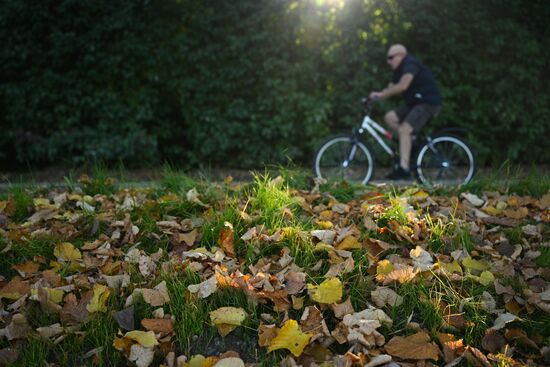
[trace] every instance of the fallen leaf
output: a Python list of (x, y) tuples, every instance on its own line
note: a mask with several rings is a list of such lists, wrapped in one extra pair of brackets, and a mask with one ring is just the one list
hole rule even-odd
[(323, 282), (318, 286), (308, 283), (308, 290), (311, 298), (315, 301), (319, 303), (328, 304), (336, 303), (340, 301), (342, 297), (343, 291), (343, 287), (341, 281), (337, 278), (330, 278)]
[(293, 355), (297, 357), (301, 355), (306, 345), (308, 345), (311, 335), (301, 331), (296, 320), (291, 319), (286, 321), (278, 332), (276, 337), (272, 339), (269, 345), (268, 352), (280, 349), (288, 349)]
[(433, 267), (433, 260), (431, 255), (425, 250), (420, 246), (416, 246), (416, 248), (410, 251), (410, 256), (413, 260), (414, 265), (422, 271), (427, 271)]
[(346, 315), (348, 314), (352, 314), (355, 312), (349, 296), (348, 299), (344, 302), (339, 304), (335, 303), (330, 306), (332, 309), (336, 318), (341, 319)]
[(135, 330), (134, 331), (130, 331), (124, 334), (124, 338), (132, 340), (138, 343), (144, 347), (152, 347), (159, 344), (157, 340), (153, 331), (147, 331), (147, 332)]
[(187, 288), (190, 292), (197, 295), (200, 299), (208, 298), (212, 294), (216, 292), (217, 288), (217, 280), (215, 274), (213, 276), (206, 280), (198, 284), (189, 285)]
[(503, 347), (507, 344), (506, 340), (502, 334), (494, 329), (487, 329), (484, 336), (481, 341), (482, 348), (491, 353), (495, 353), (500, 352)]
[(522, 321), (522, 319), (515, 315), (510, 313), (504, 313), (499, 315), (495, 321), (493, 326), (489, 329), (498, 330), (504, 328), (506, 324), (511, 322), (518, 321)]
[(151, 347), (145, 347), (141, 345), (137, 344), (133, 344), (130, 350), (130, 354), (128, 358), (130, 361), (135, 362), (137, 367), (148, 367), (153, 362), (154, 358), (154, 349)]
[(245, 367), (245, 363), (244, 362), (241, 358), (235, 357), (230, 357), (228, 358), (224, 358), (218, 361), (213, 367)]
[(373, 291), (371, 291), (371, 297), (373, 301), (377, 307), (382, 308), (387, 305), (394, 307), (395, 306), (400, 306), (403, 302), (403, 297), (400, 296), (394, 291), (390, 288), (386, 287), (378, 287)]
[(101, 284), (95, 283), (93, 290), (93, 296), (90, 302), (85, 308), (91, 313), (96, 312), (107, 312), (107, 307), (106, 303), (109, 297), (110, 293), (109, 289), (105, 286)]
[(417, 333), (406, 337), (396, 336), (391, 339), (384, 347), (387, 353), (395, 357), (406, 359), (423, 360), (427, 359), (438, 360), (440, 351), (436, 344), (430, 341), (430, 337), (424, 330)]
[(134, 305), (131, 305), (131, 306), (120, 311), (113, 313), (113, 317), (118, 324), (122, 329), (130, 331), (130, 330), (134, 330)]
[(28, 281), (23, 281), (17, 277), (14, 277), (5, 285), (0, 289), (0, 299), (4, 298), (12, 300), (16, 300), (25, 295), (30, 294), (31, 290), (30, 286)]
[(173, 330), (173, 323), (172, 319), (161, 319), (155, 318), (153, 319), (142, 319), (141, 324), (146, 330), (155, 332), (156, 333), (171, 333)]
[(225, 336), (231, 332), (245, 320), (247, 314), (244, 309), (240, 308), (230, 307), (222, 307), (209, 313), (212, 324), (217, 327), (218, 331), (221, 336)]
[(64, 242), (55, 246), (54, 251), (54, 256), (60, 261), (68, 262), (82, 259), (82, 255), (80, 251), (74, 247), (74, 245), (68, 242)]
[(226, 255), (231, 257), (235, 257), (236, 255), (234, 247), (234, 230), (232, 224), (228, 222), (224, 222), (224, 227), (220, 232), (218, 240), (218, 245), (222, 248)]
[(278, 329), (275, 324), (271, 325), (267, 325), (261, 324), (258, 329), (259, 337), (258, 344), (263, 347), (265, 347), (269, 346), (272, 340), (272, 339), (276, 337), (279, 331), (279, 327)]
[(356, 237), (352, 236), (349, 236), (345, 238), (344, 237), (343, 241), (336, 245), (335, 248), (339, 250), (342, 250), (357, 249), (362, 247), (361, 243), (358, 241)]

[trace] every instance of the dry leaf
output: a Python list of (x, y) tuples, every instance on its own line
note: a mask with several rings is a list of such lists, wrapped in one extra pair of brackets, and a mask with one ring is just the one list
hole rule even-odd
[(160, 319), (156, 318), (154, 319), (142, 319), (141, 324), (146, 330), (155, 332), (156, 333), (171, 333), (173, 330), (173, 323), (172, 319)]
[(403, 302), (403, 297), (400, 296), (394, 291), (390, 288), (386, 287), (378, 287), (373, 291), (371, 291), (371, 297), (373, 301), (377, 307), (381, 308), (387, 305), (392, 306), (392, 307), (401, 305)]
[(155, 336), (155, 332), (151, 331), (146, 332), (142, 331), (134, 330), (135, 331), (130, 331), (124, 334), (124, 338), (132, 340), (138, 343), (144, 347), (152, 347), (159, 344)]
[(217, 290), (217, 280), (215, 274), (213, 276), (206, 280), (198, 284), (189, 285), (187, 288), (190, 292), (196, 294), (201, 299), (207, 298)]
[(230, 307), (222, 307), (209, 313), (211, 320), (212, 324), (217, 327), (218, 331), (221, 336), (225, 336), (232, 331), (244, 321), (247, 315), (244, 309), (240, 308)]
[(236, 255), (234, 247), (234, 230), (232, 224), (228, 222), (224, 222), (225, 228), (221, 230), (218, 240), (218, 244), (223, 250), (227, 256), (231, 257), (235, 257)]
[(55, 246), (54, 251), (54, 256), (60, 261), (68, 262), (77, 260), (81, 260), (82, 258), (81, 252), (77, 249), (72, 244), (68, 242), (64, 242), (59, 244)]
[(351, 314), (355, 312), (349, 296), (348, 299), (344, 302), (340, 304), (335, 303), (330, 306), (332, 309), (336, 318), (341, 319), (346, 315)]
[(154, 349), (151, 347), (145, 347), (141, 345), (137, 344), (133, 344), (130, 350), (130, 354), (128, 358), (130, 361), (135, 362), (137, 367), (148, 367), (153, 362), (154, 358)]
[(93, 296), (90, 302), (85, 308), (91, 313), (96, 312), (107, 312), (107, 307), (106, 303), (109, 297), (110, 293), (109, 289), (106, 286), (95, 283), (93, 290)]
[(404, 359), (424, 360), (427, 359), (438, 360), (440, 351), (436, 344), (430, 341), (430, 337), (425, 331), (421, 331), (415, 334), (405, 337), (397, 336), (393, 337), (385, 346), (385, 350), (390, 355)]

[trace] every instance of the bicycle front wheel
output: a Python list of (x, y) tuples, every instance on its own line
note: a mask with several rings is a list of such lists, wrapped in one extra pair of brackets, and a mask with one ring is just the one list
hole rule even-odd
[(421, 182), (428, 185), (461, 185), (470, 182), (475, 172), (475, 162), (474, 155), (468, 145), (460, 139), (454, 136), (439, 136), (422, 146), (416, 158), (416, 174)]
[(350, 183), (360, 183), (365, 184), (372, 178), (374, 171), (374, 159), (372, 154), (368, 147), (354, 137), (346, 136), (338, 136), (329, 139), (320, 146), (315, 156), (314, 163), (314, 172), (316, 176), (331, 181), (344, 180)]

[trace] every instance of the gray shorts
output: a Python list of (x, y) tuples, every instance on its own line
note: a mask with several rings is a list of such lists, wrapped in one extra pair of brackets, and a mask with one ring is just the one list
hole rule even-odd
[(436, 106), (423, 103), (425, 104), (419, 104), (411, 107), (404, 105), (400, 106), (393, 110), (399, 118), (400, 123), (405, 121), (409, 123), (412, 127), (415, 133), (416, 132), (420, 131), (427, 122), (429, 120), (441, 110), (441, 106)]

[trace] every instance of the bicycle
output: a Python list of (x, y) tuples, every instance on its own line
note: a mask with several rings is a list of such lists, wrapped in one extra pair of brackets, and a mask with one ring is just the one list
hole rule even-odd
[[(365, 110), (365, 116), (360, 127), (351, 135), (339, 135), (329, 138), (320, 146), (315, 155), (314, 162), (314, 173), (317, 177), (329, 180), (344, 180), (350, 183), (358, 183), (367, 184), (373, 176), (376, 163), (374, 154), (361, 137), (366, 131), (381, 146), (383, 150), (393, 158), (394, 164), (399, 164), (398, 154), (384, 139), (392, 142), (393, 134), (380, 125), (370, 117), (371, 108), (373, 101), (365, 98), (362, 100)], [(470, 182), (475, 172), (475, 157), (469, 145), (459, 136), (460, 128), (448, 128), (439, 131), (431, 136), (422, 134), (413, 135), (413, 145), (411, 153), (411, 171), (421, 183), (428, 186), (451, 185), (461, 185)]]

